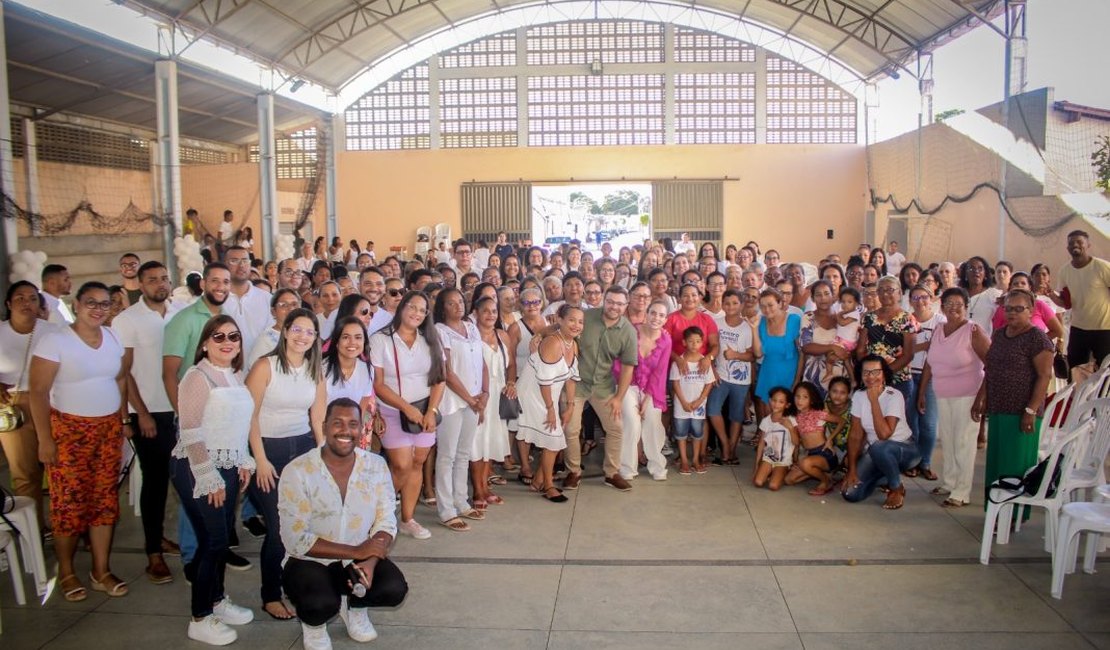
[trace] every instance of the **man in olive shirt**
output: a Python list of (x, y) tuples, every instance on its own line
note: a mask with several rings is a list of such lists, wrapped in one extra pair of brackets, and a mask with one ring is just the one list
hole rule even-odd
[[(564, 490), (576, 489), (581, 479), (581, 450), (580, 441), (583, 408), (588, 401), (597, 415), (605, 432), (605, 455), (603, 466), (606, 484), (622, 491), (629, 491), (632, 487), (619, 473), (623, 433), (622, 402), (632, 379), (638, 360), (637, 332), (624, 315), (629, 301), (627, 290), (614, 284), (605, 294), (603, 306), (585, 311), (583, 330), (579, 337), (579, 354), (578, 363), (580, 379), (577, 385), (572, 414), (566, 434), (568, 447), (565, 451), (568, 473), (563, 481)], [(614, 379), (612, 368), (618, 358), (622, 365), (619, 382)]]

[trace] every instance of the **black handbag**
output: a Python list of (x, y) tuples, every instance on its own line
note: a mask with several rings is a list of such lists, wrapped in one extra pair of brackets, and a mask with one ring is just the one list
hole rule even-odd
[[(1013, 493), (1010, 497), (999, 500), (990, 499), (993, 503), (1003, 504), (1025, 495), (1033, 496), (1037, 494), (1046, 478), (1047, 466), (1050, 458), (1046, 458), (1031, 468), (1022, 476), (1002, 476), (991, 485), (992, 488), (1000, 488)], [(1054, 497), (1060, 482), (1062, 471), (1062, 462), (1057, 462), (1045, 492), (1045, 496), (1049, 498)]]
[(510, 398), (502, 392), (499, 397), (499, 417), (503, 420), (513, 420), (518, 418), (521, 414), (521, 405), (518, 398)]
[(1070, 367), (1066, 355), (1059, 351), (1056, 351), (1053, 360), (1053, 370), (1056, 378), (1066, 380), (1070, 378)]
[[(399, 411), (399, 417), (402, 429), (404, 431), (411, 434), (416, 434), (425, 433), (422, 422), (418, 421), (414, 421), (407, 418), (403, 411)], [(399, 367), (398, 351), (392, 334), (390, 337), (394, 352), (394, 358), (398, 384), (398, 395), (403, 397), (401, 386), (401, 375)], [(423, 414), (427, 412), (430, 400), (430, 398), (425, 398), (409, 403)], [(437, 410), (435, 414), (435, 422), (437, 426), (441, 423), (442, 417)]]

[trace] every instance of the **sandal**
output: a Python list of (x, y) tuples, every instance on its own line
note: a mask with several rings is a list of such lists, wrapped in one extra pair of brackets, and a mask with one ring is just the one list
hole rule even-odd
[(63, 598), (69, 602), (79, 602), (87, 599), (87, 590), (80, 582), (75, 573), (61, 578), (60, 577), (59, 584), (62, 590)]
[[(292, 620), (296, 615), (285, 605), (284, 601), (278, 600), (280, 601), (273, 601), (265, 603), (262, 607), (262, 610), (275, 620), (284, 621)], [(284, 616), (277, 614), (270, 610), (270, 605), (280, 605), (286, 615)]]
[(487, 496), (486, 503), (494, 505), (504, 505), (504, 499), (498, 495), (491, 493)]
[(597, 446), (597, 442), (592, 440), (587, 441), (583, 442), (581, 455), (584, 457), (589, 455)]
[(125, 582), (110, 572), (97, 581), (91, 571), (89, 575), (90, 578), (91, 588), (95, 591), (106, 593), (110, 597), (121, 597), (127, 595), (129, 591)]
[(438, 522), (443, 526), (446, 527), (455, 532), (467, 532), (471, 530), (470, 525), (464, 521), (459, 516), (445, 521)]
[(463, 512), (461, 512), (459, 516), (467, 519), (476, 520), (485, 520), (485, 513), (482, 511), (474, 508), (470, 508)]
[(950, 491), (942, 487), (937, 487), (930, 491), (930, 494), (940, 496), (946, 496), (952, 493)]
[[(550, 502), (561, 503), (568, 501), (568, 497), (565, 496), (561, 490), (559, 490), (552, 485), (541, 493), (542, 497)], [(552, 492), (556, 493), (554, 495), (550, 494)]]
[(534, 477), (530, 475), (518, 474), (517, 481), (525, 485), (531, 486)]
[(507, 484), (507, 482), (505, 478), (497, 474), (493, 474), (486, 480), (489, 485), (503, 486)]
[(941, 503), (941, 506), (947, 508), (956, 508), (963, 507), (969, 505), (968, 503), (957, 499), (949, 498)]
[(487, 501), (483, 500), (473, 500), (473, 509), (484, 513), (487, 509), (488, 505)]
[(423, 496), (420, 498), (420, 502), (425, 505), (431, 507), (435, 507), (437, 504), (437, 500), (435, 496)]
[(907, 470), (902, 474), (909, 478), (917, 478), (921, 473), (919, 469), (915, 467)]
[(931, 468), (921, 469), (921, 475), (925, 480), (930, 481), (934, 481), (938, 480), (938, 476)]
[(893, 489), (888, 492), (886, 500), (882, 507), (888, 510), (894, 510), (902, 508), (904, 504), (905, 492), (905, 486), (901, 486), (897, 489)]
[(812, 496), (824, 496), (828, 494), (834, 490), (834, 486), (831, 482), (823, 487), (819, 484), (818, 486), (813, 488), (808, 491), (808, 494)]

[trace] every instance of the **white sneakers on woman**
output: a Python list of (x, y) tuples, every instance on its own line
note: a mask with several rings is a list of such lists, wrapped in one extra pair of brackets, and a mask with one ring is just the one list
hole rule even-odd
[(414, 519), (407, 522), (401, 521), (398, 525), (399, 532), (406, 534), (418, 540), (423, 540), (431, 538), (431, 532)]
[(254, 617), (253, 613), (250, 609), (236, 605), (227, 596), (214, 606), (212, 614), (198, 621), (190, 621), (187, 633), (188, 638), (204, 643), (217, 646), (229, 645), (237, 640), (237, 633), (229, 625), (244, 625), (253, 621)]

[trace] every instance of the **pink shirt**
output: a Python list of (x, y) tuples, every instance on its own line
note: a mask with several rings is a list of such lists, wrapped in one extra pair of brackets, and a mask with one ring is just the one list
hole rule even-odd
[[(1033, 312), (1031, 318), (1031, 324), (1043, 332), (1047, 332), (1047, 322), (1055, 318), (1055, 311), (1044, 301), (1035, 299)], [(999, 305), (992, 318), (992, 324), (994, 331), (1006, 326), (1006, 319), (1003, 306)]]
[(975, 396), (984, 377), (984, 368), (982, 362), (972, 347), (972, 332), (980, 326), (969, 320), (949, 336), (945, 336), (944, 325), (938, 326), (934, 331), (927, 358), (932, 374), (931, 384), (937, 398), (954, 398)]
[[(661, 411), (666, 411), (666, 397), (669, 360), (672, 347), (671, 337), (664, 329), (656, 342), (656, 346), (648, 356), (639, 356), (638, 364), (635, 368), (631, 384), (646, 394), (651, 396), (654, 406)], [(614, 377), (618, 382), (622, 366), (619, 358), (614, 361), (613, 369)]]

